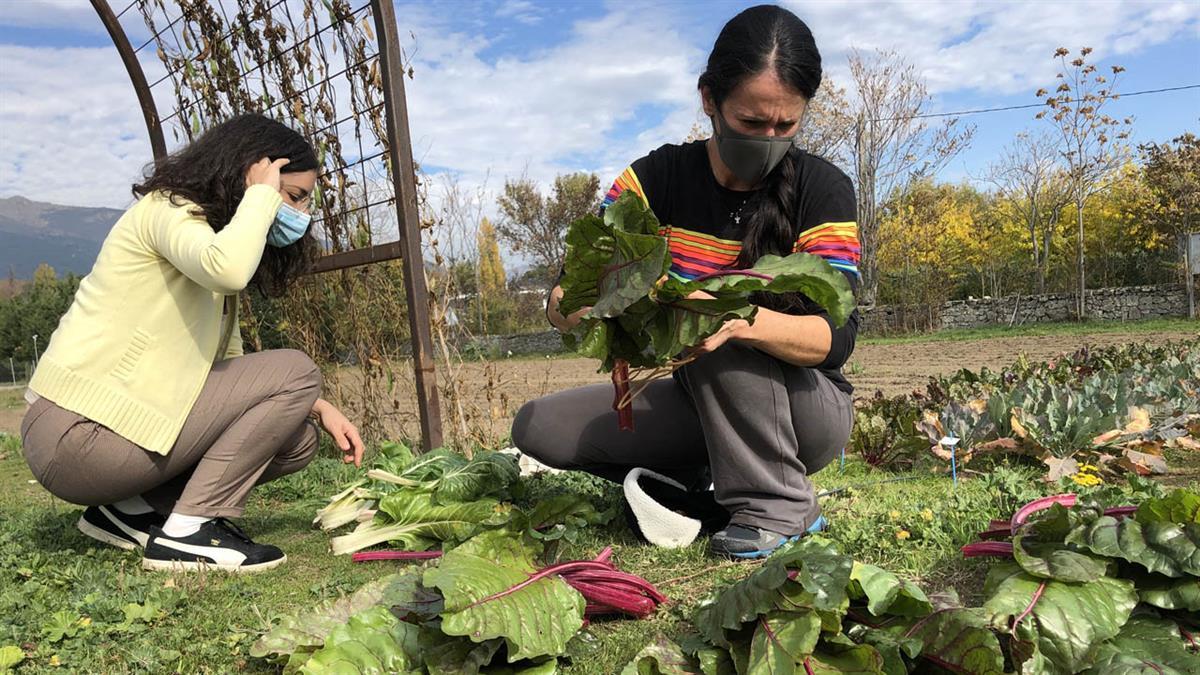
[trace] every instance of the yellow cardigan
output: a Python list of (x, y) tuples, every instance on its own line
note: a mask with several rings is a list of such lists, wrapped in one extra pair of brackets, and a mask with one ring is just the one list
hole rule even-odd
[(266, 184), (248, 187), (233, 219), (217, 234), (204, 218), (190, 214), (198, 207), (188, 202), (176, 207), (163, 192), (144, 196), (120, 218), (106, 238), (92, 271), (82, 280), (70, 308), (61, 319), (31, 380), (30, 390), (60, 406), (103, 425), (145, 449), (166, 455), (175, 443), (215, 361), (241, 354), (242, 344), (236, 326), (236, 297), (249, 283), (260, 262), (269, 229), (282, 200), (278, 192)]

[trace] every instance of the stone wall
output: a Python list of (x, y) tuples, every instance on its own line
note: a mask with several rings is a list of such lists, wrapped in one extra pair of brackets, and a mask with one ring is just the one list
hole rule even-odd
[[(1075, 293), (998, 297), (946, 302), (938, 308), (922, 307), (879, 306), (860, 309), (862, 319), (860, 333), (870, 335), (890, 334), (918, 330), (962, 329), (1000, 325), (1022, 325), (1071, 321), (1075, 316)], [(1182, 284), (1099, 289), (1088, 292), (1088, 314), (1092, 319), (1119, 321), (1185, 317), (1187, 313), (1186, 289)], [(564, 351), (557, 331), (549, 330), (539, 333), (499, 336), (482, 336), (475, 339), (465, 348), (493, 358), (511, 355), (548, 354)]]
[[(928, 308), (905, 308), (882, 306), (864, 309), (864, 333), (891, 333), (917, 329), (961, 329), (1000, 325), (1022, 325), (1070, 321), (1075, 318), (1076, 295), (1072, 293), (1048, 294), (975, 299), (947, 302), (932, 311)], [(1186, 287), (1181, 284), (1097, 289), (1087, 292), (1087, 313), (1090, 319), (1121, 321), (1184, 317), (1187, 313)]]

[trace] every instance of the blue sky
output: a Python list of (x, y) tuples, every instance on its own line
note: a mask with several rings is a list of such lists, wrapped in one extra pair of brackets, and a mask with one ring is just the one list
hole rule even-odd
[[(637, 3), (536, 0), (442, 0), (397, 5), (402, 37), (415, 52), (416, 79), (408, 85), (415, 155), (427, 171), (448, 173), (493, 195), (506, 178), (525, 174), (547, 186), (559, 171), (594, 170), (607, 183), (629, 162), (662, 143), (680, 141), (700, 118), (694, 82), (721, 24), (750, 2), (677, 0)], [(1054, 48), (1092, 46), (1099, 64), (1122, 64), (1127, 70), (1119, 89), (1129, 91), (1200, 83), (1200, 3), (1194, 2), (784, 2), (814, 29), (830, 79), (847, 85), (846, 55), (852, 47), (894, 49), (918, 66), (933, 93), (932, 112), (1035, 103), (1034, 90), (1054, 80)], [(121, 208), (129, 203), (128, 186), (151, 155), (136, 100), (116, 53), (87, 0), (4, 0), (0, 10), (0, 197), (18, 194), (42, 201)], [(1166, 140), (1186, 130), (1200, 131), (1200, 89), (1121, 100), (1112, 113), (1135, 116), (1134, 142)], [(941, 173), (944, 180), (977, 177), (1018, 131), (1047, 127), (1033, 119), (1034, 109), (965, 117), (977, 129), (974, 143)], [(136, 42), (146, 31), (128, 16), (125, 25)]]

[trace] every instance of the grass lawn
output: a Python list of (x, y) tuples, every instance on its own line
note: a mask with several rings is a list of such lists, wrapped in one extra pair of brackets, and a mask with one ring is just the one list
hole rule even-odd
[[(220, 574), (181, 576), (141, 571), (137, 555), (96, 544), (74, 530), (80, 509), (52, 498), (32, 481), (11, 435), (0, 454), (0, 646), (17, 645), (30, 655), (18, 672), (275, 672), (274, 666), (248, 656), (249, 646), (274, 618), (355, 589), (369, 579), (396, 569), (397, 562), (355, 564), (327, 552), (328, 536), (309, 527), (313, 513), (353, 472), (333, 459), (318, 459), (307, 471), (256, 490), (242, 523), (250, 534), (285, 548), (289, 563), (268, 573), (239, 577)], [(1009, 515), (1015, 506), (1044, 491), (1031, 473), (1004, 469), (954, 485), (945, 477), (893, 475), (875, 472), (852, 460), (842, 469), (835, 463), (815, 476), (820, 489), (860, 485), (822, 500), (832, 524), (829, 536), (856, 558), (907, 574), (931, 591), (954, 586), (966, 601), (978, 594), (984, 565), (962, 559), (957, 550), (994, 515)], [(575, 646), (575, 657), (563, 672), (610, 674), (618, 671), (658, 631), (674, 636), (684, 632), (695, 603), (716, 587), (742, 577), (755, 563), (729, 563), (707, 557), (702, 542), (680, 550), (662, 550), (638, 544), (619, 521), (555, 552), (559, 561), (594, 556), (604, 545), (613, 545), (618, 566), (656, 583), (673, 601), (650, 620), (597, 622)], [(531, 477), (528, 500), (563, 491), (588, 493), (601, 505), (620, 499), (616, 487), (578, 473)], [(898, 477), (914, 479), (877, 485), (872, 482)]]

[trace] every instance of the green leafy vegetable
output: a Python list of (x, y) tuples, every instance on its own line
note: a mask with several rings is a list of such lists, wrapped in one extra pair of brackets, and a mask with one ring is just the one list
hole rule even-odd
[(442, 591), (445, 603), (441, 628), (446, 634), (465, 636), (478, 643), (503, 636), (506, 642), (509, 662), (544, 656), (557, 656), (565, 653), (566, 644), (583, 624), (584, 598), (557, 576), (547, 576), (528, 583), (537, 568), (533, 561), (535, 549), (518, 537), (503, 531), (488, 531), (447, 552), (436, 567), (425, 571), (424, 585)]
[(1200, 672), (1200, 655), (1189, 652), (1177, 626), (1172, 622), (1147, 616), (1137, 616), (1128, 621), (1117, 636), (1101, 645), (1096, 651), (1095, 663), (1088, 673), (1092, 675), (1181, 675)]
[(421, 663), (418, 658), (418, 627), (398, 620), (386, 606), (377, 606), (352, 616), (346, 624), (337, 626), (329, 634), (323, 647), (314, 652), (300, 670), (306, 675), (386, 675), (390, 674), (422, 675)]
[(622, 670), (620, 675), (698, 675), (703, 672), (700, 667), (686, 655), (681, 647), (664, 636), (660, 634), (644, 647)]
[(1104, 577), (1086, 583), (1071, 584), (1031, 576), (1015, 564), (1003, 563), (990, 570), (984, 593), (990, 597), (983, 606), (992, 627), (1003, 632), (1010, 632), (1019, 640), (1035, 643), (1040, 652), (1066, 672), (1076, 672), (1091, 665), (1095, 645), (1118, 634), (1138, 601), (1131, 582)]

